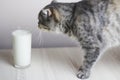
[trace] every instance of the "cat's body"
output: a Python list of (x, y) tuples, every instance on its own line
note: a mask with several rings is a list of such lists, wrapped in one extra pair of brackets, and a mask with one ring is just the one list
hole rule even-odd
[(120, 2), (119, 0), (111, 0), (111, 4), (108, 5), (108, 8), (106, 13), (107, 15), (107, 17), (109, 21), (108, 23), (103, 30), (103, 34), (107, 45), (105, 45), (109, 48), (114, 47), (120, 45), (120, 4), (119, 6)]
[(108, 48), (116, 46), (120, 44), (120, 35), (119, 37), (120, 31), (120, 5), (119, 7), (120, 1), (118, 0), (85, 0), (75, 3), (61, 3), (53, 2), (49, 5), (48, 5), (40, 12), (39, 17), (39, 25), (44, 25), (38, 27), (46, 29), (53, 31), (57, 31), (56, 30), (68, 35), (68, 36), (72, 36), (76, 38), (79, 41), (82, 48), (85, 52), (84, 60), (82, 65), (81, 66), (77, 75), (79, 78), (84, 79), (89, 77), (91, 69), (94, 64), (99, 56), (101, 54)]

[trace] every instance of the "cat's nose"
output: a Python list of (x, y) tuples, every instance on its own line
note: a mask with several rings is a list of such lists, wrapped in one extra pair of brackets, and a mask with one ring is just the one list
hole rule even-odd
[(41, 29), (46, 28), (44, 25), (40, 24), (38, 24), (38, 28)]
[(38, 23), (38, 27), (40, 28), (41, 27), (40, 20)]
[(38, 23), (38, 28), (42, 29), (41, 28), (41, 25), (39, 24)]

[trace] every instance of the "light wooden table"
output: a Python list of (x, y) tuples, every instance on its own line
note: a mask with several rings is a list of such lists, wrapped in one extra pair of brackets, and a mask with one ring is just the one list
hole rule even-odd
[[(0, 50), (0, 80), (81, 80), (77, 78), (75, 74), (77, 73), (77, 70), (81, 64), (81, 60), (82, 54), (80, 49), (78, 48), (50, 48), (44, 49), (44, 48), (42, 49), (32, 49), (32, 60), (31, 65), (29, 68), (23, 69), (17, 69), (13, 67), (13, 61), (12, 57), (11, 50)], [(92, 74), (89, 80), (120, 80), (120, 48), (115, 48), (111, 50), (110, 50), (104, 54), (100, 60), (97, 63), (92, 70)]]

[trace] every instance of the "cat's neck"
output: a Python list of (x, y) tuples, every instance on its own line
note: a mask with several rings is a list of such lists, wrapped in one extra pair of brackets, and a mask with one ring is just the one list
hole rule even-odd
[[(60, 4), (62, 3), (57, 3), (57, 7), (56, 7), (58, 11), (59, 11), (62, 18), (61, 19), (60, 26), (61, 24), (60, 29), (62, 29), (61, 31), (65, 34), (68, 34), (66, 35), (71, 36), (72, 33), (70, 29), (71, 29), (70, 26), (71, 28), (71, 24), (69, 24), (73, 15), (74, 11), (75, 3), (64, 3)], [(61, 27), (62, 27), (63, 28), (61, 28)]]

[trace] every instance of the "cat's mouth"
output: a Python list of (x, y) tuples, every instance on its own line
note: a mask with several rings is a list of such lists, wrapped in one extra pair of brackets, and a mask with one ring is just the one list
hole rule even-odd
[(58, 34), (62, 33), (58, 27), (54, 28), (55, 29), (50, 29), (50, 28), (42, 24), (38, 24), (38, 28), (46, 32), (46, 31), (49, 32), (47, 31), (52, 32), (54, 32)]
[(50, 28), (41, 24), (38, 24), (38, 28), (40, 29), (49, 31), (50, 29)]

